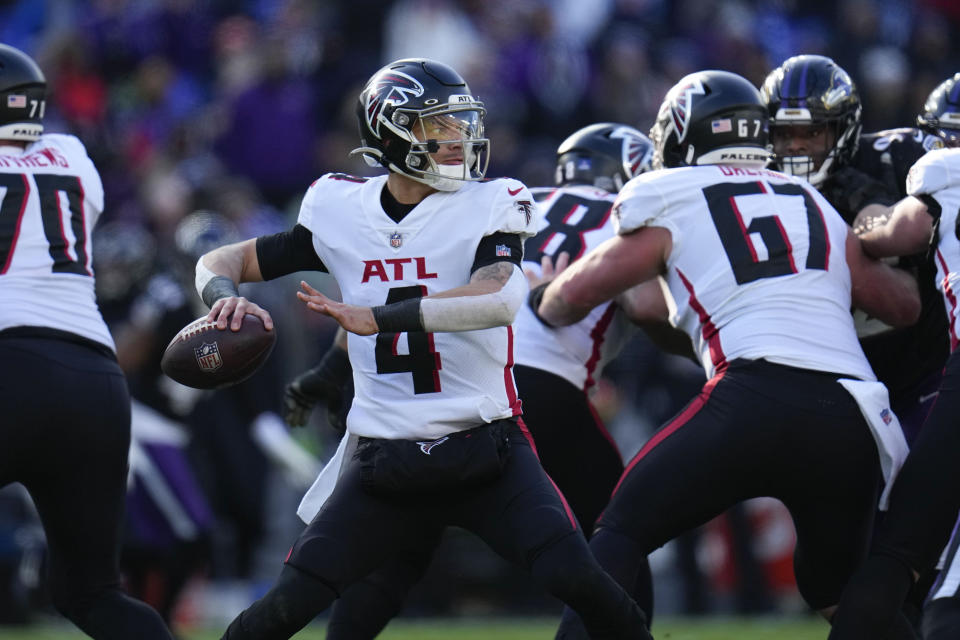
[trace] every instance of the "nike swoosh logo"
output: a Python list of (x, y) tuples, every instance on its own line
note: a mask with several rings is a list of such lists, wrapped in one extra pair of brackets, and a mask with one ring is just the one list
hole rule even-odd
[(515, 190), (513, 190), (509, 188), (507, 188), (509, 195), (514, 196), (518, 194), (523, 188), (524, 187), (520, 187)]
[(938, 396), (938, 392), (935, 392), (918, 397), (918, 404), (922, 404), (929, 400)]

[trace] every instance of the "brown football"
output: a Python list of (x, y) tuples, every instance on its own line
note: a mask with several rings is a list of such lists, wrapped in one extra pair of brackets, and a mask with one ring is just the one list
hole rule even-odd
[(201, 389), (218, 389), (237, 384), (250, 377), (265, 361), (275, 346), (277, 333), (276, 328), (267, 332), (258, 316), (246, 314), (239, 331), (217, 329), (215, 322), (208, 322), (205, 317), (198, 318), (179, 331), (166, 348), (161, 361), (161, 368), (166, 375), (184, 385)]

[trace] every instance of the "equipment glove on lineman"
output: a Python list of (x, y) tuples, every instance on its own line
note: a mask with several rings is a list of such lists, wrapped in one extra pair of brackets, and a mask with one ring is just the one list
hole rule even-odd
[(353, 395), (345, 388), (352, 380), (352, 370), (347, 352), (343, 349), (335, 346), (328, 350), (317, 366), (301, 374), (286, 386), (284, 393), (282, 416), (285, 422), (292, 427), (298, 427), (306, 424), (313, 409), (318, 401), (324, 401), (328, 411), (328, 419), (332, 427), (339, 432), (345, 431), (345, 396)]

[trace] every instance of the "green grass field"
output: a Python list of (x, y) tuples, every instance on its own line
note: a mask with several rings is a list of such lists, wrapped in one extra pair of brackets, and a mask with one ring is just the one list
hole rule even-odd
[[(656, 640), (825, 640), (828, 628), (825, 622), (812, 618), (794, 619), (772, 618), (750, 619), (667, 619), (655, 621), (653, 632)], [(440, 620), (417, 622), (397, 620), (379, 638), (384, 640), (552, 640), (556, 628), (557, 620), (514, 620), (493, 619), (468, 621)], [(87, 637), (62, 625), (24, 628), (0, 628), (0, 640), (80, 640)], [(323, 626), (312, 626), (295, 636), (295, 640), (324, 640)], [(217, 640), (222, 630), (186, 634), (182, 640)]]

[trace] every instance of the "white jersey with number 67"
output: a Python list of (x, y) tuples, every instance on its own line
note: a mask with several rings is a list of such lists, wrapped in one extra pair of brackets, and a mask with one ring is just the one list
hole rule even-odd
[(847, 225), (829, 203), (808, 182), (773, 171), (722, 166), (702, 166), (670, 169), (641, 175), (625, 185), (614, 206), (614, 218), (621, 235), (647, 225), (669, 229), (673, 242), (665, 276), (670, 291), (671, 323), (686, 332), (694, 342), (709, 378), (735, 358), (762, 359), (789, 366), (839, 373), (870, 381), (876, 380), (858, 342), (851, 314), (851, 279), (846, 260)]

